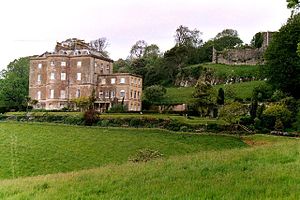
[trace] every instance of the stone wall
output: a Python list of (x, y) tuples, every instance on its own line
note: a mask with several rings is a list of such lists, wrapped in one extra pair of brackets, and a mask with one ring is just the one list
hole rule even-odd
[(272, 39), (274, 32), (262, 32), (263, 40), (262, 47), (260, 48), (255, 48), (249, 47), (245, 48), (227, 49), (223, 51), (217, 51), (213, 48), (212, 62), (215, 63), (231, 65), (256, 65), (263, 64), (264, 62), (263, 55), (269, 44)]

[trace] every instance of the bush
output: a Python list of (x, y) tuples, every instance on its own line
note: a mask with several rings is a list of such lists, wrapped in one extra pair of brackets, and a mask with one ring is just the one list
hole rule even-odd
[(291, 119), (292, 113), (288, 110), (286, 106), (281, 104), (275, 104), (268, 107), (267, 107), (265, 111), (263, 111), (263, 117), (262, 115), (263, 121), (264, 123), (267, 128), (272, 129), (274, 128), (276, 120), (280, 120), (283, 124), (283, 127), (287, 127), (290, 126)]
[(114, 105), (109, 109), (108, 113), (123, 113), (127, 111), (127, 109), (125, 105), (120, 104), (116, 104)]
[(138, 150), (138, 152), (131, 158), (129, 158), (129, 161), (131, 161), (135, 163), (140, 162), (147, 162), (151, 160), (159, 158), (163, 156), (164, 155), (159, 152), (159, 151), (148, 149), (140, 149), (142, 150)]
[(83, 117), (79, 116), (67, 116), (64, 118), (64, 122), (65, 124), (76, 125), (80, 125), (84, 124), (84, 120)]
[(92, 126), (92, 125), (97, 123), (99, 121), (99, 117), (100, 113), (93, 109), (91, 109), (87, 110), (84, 114), (84, 124), (88, 126)]

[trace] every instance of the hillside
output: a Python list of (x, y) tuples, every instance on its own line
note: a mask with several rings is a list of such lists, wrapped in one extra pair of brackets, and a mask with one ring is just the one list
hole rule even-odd
[(175, 155), (181, 155), (203, 151), (212, 150), (217, 150), (246, 147), (246, 145), (238, 138), (226, 136), (216, 136), (185, 134), (174, 133), (156, 129), (107, 128), (91, 127), (59, 125), (58, 124), (22, 123), (12, 123), (0, 122), (0, 155), (1, 159), (0, 168), (0, 179), (7, 179), (19, 177), (30, 176), (86, 169), (104, 166), (110, 164), (121, 164), (126, 162), (141, 149), (150, 149), (160, 152), (166, 158)]
[(120, 165), (109, 165), (94, 169), (62, 174), (62, 173), (50, 175), (0, 181), (0, 198), (5, 199), (86, 199), (297, 199), (300, 195), (300, 147), (299, 140), (268, 136), (250, 136), (243, 139), (247, 142), (252, 145), (252, 147), (240, 149), (235, 149), (219, 151), (204, 151), (188, 155), (178, 156), (173, 156), (166, 160), (165, 159), (153, 161), (148, 163), (124, 163)]
[[(192, 95), (194, 91), (194, 87), (173, 87), (171, 88), (167, 88), (167, 92), (163, 100), (161, 101), (164, 103), (188, 103), (192, 97)], [(234, 93), (236, 93), (236, 97), (242, 99), (251, 99), (253, 89), (257, 86), (265, 82), (263, 81), (253, 81), (249, 82), (244, 82), (232, 84), (225, 85), (225, 84), (216, 85), (213, 87), (217, 90), (221, 87), (226, 90), (226, 88), (231, 88)], [(226, 98), (226, 93), (225, 96)]]

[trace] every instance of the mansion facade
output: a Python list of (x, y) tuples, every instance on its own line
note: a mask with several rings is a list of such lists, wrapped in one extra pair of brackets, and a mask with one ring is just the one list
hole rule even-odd
[(35, 99), (39, 101), (34, 107), (35, 109), (58, 110), (68, 106), (72, 99), (83, 97), (89, 97), (95, 92), (96, 100), (94, 103), (96, 109), (102, 112), (112, 107), (113, 103), (122, 103), (127, 106), (128, 111), (141, 111), (142, 79), (140, 76), (128, 73), (113, 73), (113, 61), (82, 40), (74, 39), (69, 39), (56, 45), (54, 52), (47, 52), (39, 56), (35, 56), (30, 59), (29, 92), (30, 99)]

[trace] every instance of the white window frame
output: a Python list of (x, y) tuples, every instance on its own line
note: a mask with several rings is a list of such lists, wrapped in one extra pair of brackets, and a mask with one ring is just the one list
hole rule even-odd
[(67, 73), (63, 72), (61, 74), (61, 80), (66, 80), (66, 74)]
[(41, 98), (41, 91), (38, 91), (37, 94), (37, 99), (40, 100)]
[(105, 79), (101, 79), (101, 84), (104, 85), (106, 84), (106, 79), (104, 78)]
[(66, 66), (66, 62), (64, 61), (62, 61), (61, 64), (62, 67), (65, 67)]
[(120, 84), (125, 84), (126, 81), (124, 77), (120, 78)]
[(50, 74), (50, 80), (55, 80), (55, 74), (56, 73), (52, 72)]
[(111, 97), (112, 99), (115, 98), (115, 91), (113, 89), (111, 92)]
[(42, 63), (38, 63), (38, 68), (41, 69), (42, 67)]
[(115, 84), (116, 82), (116, 78), (111, 78), (111, 84)]
[(37, 79), (38, 82), (41, 82), (41, 74), (38, 74)]
[(53, 99), (54, 99), (54, 89), (50, 89), (50, 98)]
[(110, 92), (109, 91), (105, 91), (105, 98), (108, 99), (110, 94)]
[(126, 91), (124, 90), (120, 90), (120, 97), (123, 98), (124, 97), (125, 99), (126, 95)]
[(76, 92), (76, 98), (79, 98), (80, 96), (80, 89), (77, 89)]
[(61, 90), (60, 93), (60, 97), (61, 99), (65, 99), (66, 97), (66, 91), (65, 90)]
[(77, 61), (77, 67), (81, 67), (82, 65), (82, 61)]
[(77, 73), (77, 81), (81, 81), (81, 73)]

